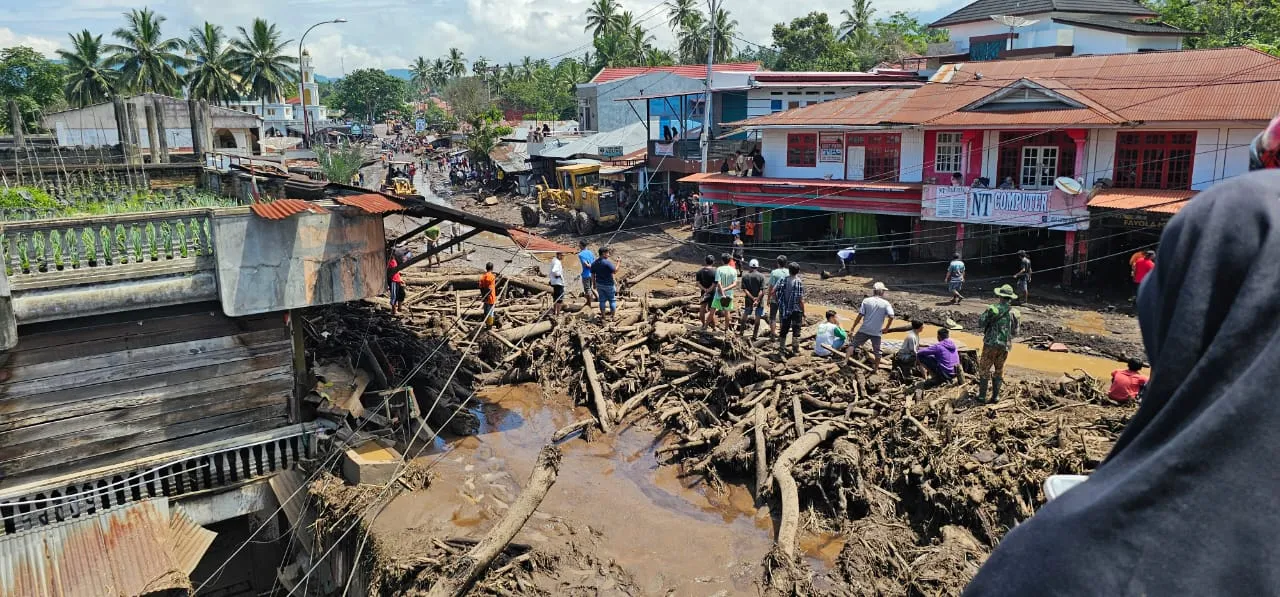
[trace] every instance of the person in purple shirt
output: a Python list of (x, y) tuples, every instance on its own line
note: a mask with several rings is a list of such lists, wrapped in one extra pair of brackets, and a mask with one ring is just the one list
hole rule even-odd
[(917, 353), (918, 362), (926, 368), (931, 374), (931, 379), (927, 382), (926, 386), (936, 386), (950, 381), (955, 378), (960, 361), (956, 345), (949, 337), (949, 329), (940, 327), (937, 331), (937, 342), (927, 347), (920, 349)]

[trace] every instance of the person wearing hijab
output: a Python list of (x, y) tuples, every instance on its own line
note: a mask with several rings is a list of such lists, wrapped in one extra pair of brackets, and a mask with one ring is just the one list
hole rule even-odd
[(1276, 401), (1280, 378), (1280, 246), (1280, 172), (1265, 169), (1219, 183), (1190, 200), (1169, 223), (1160, 240), (1162, 257), (1140, 286), (1138, 300), (1139, 323), (1152, 374), (1140, 406), (1104, 462), (1083, 482), (1050, 502), (1007, 534), (964, 592), (965, 596), (1147, 595), (1280, 595), (1280, 510), (1275, 503), (1280, 491), (1280, 409)]

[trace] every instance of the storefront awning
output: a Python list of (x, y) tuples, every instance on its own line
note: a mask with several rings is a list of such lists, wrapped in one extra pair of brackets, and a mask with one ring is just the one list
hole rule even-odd
[(1088, 202), (1089, 209), (1107, 209), (1141, 211), (1169, 215), (1176, 214), (1198, 192), (1193, 190), (1133, 189), (1108, 188), (1099, 190)]
[(700, 173), (681, 178), (679, 182), (699, 184), (702, 199), (713, 202), (748, 206), (889, 215), (920, 216), (922, 185), (913, 183), (882, 183), (862, 181), (741, 177), (721, 174)]

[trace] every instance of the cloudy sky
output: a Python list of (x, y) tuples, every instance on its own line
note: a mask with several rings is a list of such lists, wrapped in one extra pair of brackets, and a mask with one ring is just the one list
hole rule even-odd
[[(583, 31), (583, 15), (590, 0), (365, 0), (357, 2), (330, 0), (151, 0), (0, 0), (0, 48), (21, 43), (49, 54), (68, 45), (67, 32), (87, 29), (106, 37), (122, 23), (121, 12), (147, 6), (166, 17), (165, 35), (186, 37), (189, 28), (208, 20), (233, 32), (236, 26), (247, 25), (256, 17), (264, 17), (278, 24), (289, 38), (296, 40), (311, 22), (342, 17), (349, 23), (317, 27), (307, 38), (307, 46), (316, 61), (317, 72), (331, 77), (361, 67), (405, 68), (415, 56), (438, 57), (452, 47), (461, 48), (469, 60), (481, 56), (497, 62), (519, 61), (520, 57), (554, 58), (562, 54), (581, 55), (589, 38)], [(722, 0), (737, 21), (742, 38), (768, 45), (772, 25), (817, 10), (827, 12), (836, 22), (849, 0), (809, 0), (805, 2), (746, 0)], [(875, 0), (879, 17), (895, 10), (907, 10), (928, 21), (967, 3), (963, 0)], [(648, 18), (642, 21), (663, 46), (672, 45), (660, 0), (622, 0), (623, 7)]]

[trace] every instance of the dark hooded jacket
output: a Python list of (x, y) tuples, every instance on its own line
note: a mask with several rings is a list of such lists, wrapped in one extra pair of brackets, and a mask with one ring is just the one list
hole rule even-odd
[(1280, 171), (1254, 172), (1219, 184), (1194, 198), (1174, 217), (1162, 235), (1155, 270), (1140, 287), (1138, 302), (1140, 326), (1153, 373), (1141, 406), (1102, 465), (1087, 480), (1050, 503), (1006, 536), (969, 586), (964, 595), (1070, 595), (1141, 596), (1280, 595)]

